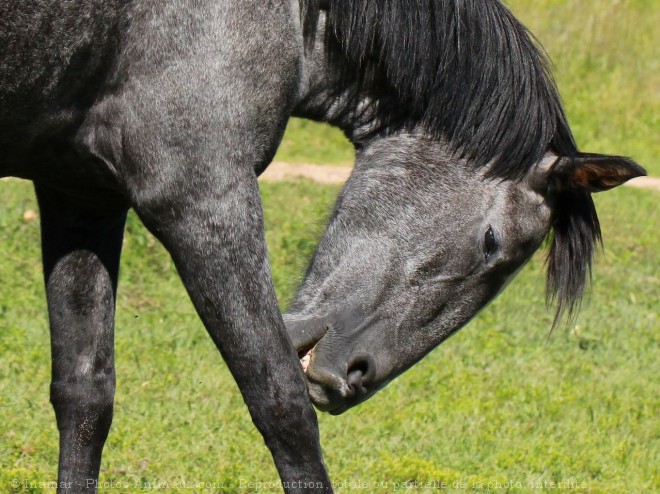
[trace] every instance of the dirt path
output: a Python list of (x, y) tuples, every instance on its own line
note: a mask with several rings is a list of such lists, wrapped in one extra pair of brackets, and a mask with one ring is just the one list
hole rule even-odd
[(641, 177), (628, 181), (625, 185), (638, 188), (648, 189), (653, 190), (660, 191), (660, 178), (654, 177)]
[[(293, 180), (303, 178), (308, 179), (321, 184), (343, 184), (348, 178), (353, 167), (342, 166), (309, 164), (294, 164), (283, 162), (273, 162), (260, 177), (260, 180), (267, 181), (274, 181)], [(632, 180), (626, 183), (627, 186), (658, 191), (660, 191), (660, 178), (656, 177), (641, 177)], [(0, 180), (9, 180), (5, 179), (0, 178)]]
[(347, 180), (353, 167), (328, 165), (308, 164), (294, 164), (283, 162), (273, 162), (259, 178), (266, 181), (276, 181), (306, 178), (321, 184), (342, 184)]
[[(267, 181), (271, 181), (292, 180), (301, 178), (305, 178), (323, 184), (341, 184), (345, 182), (349, 176), (352, 168), (344, 166), (323, 165), (311, 164), (294, 164), (283, 162), (273, 162), (261, 176), (260, 179)], [(660, 191), (660, 178), (652, 177), (639, 177), (626, 183), (627, 186)]]

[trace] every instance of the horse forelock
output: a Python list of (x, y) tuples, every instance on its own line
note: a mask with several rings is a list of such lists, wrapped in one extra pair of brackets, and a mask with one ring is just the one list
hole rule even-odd
[[(405, 113), (401, 126), (422, 126), (427, 131), (446, 140), (453, 153), (482, 167), (487, 166), (491, 176), (510, 179), (521, 178), (540, 160), (549, 147), (559, 155), (574, 155), (577, 151), (545, 54), (522, 24), (518, 22), (506, 7), (497, 0), (346, 0), (340, 1), (300, 0), (304, 34), (309, 47), (315, 34), (321, 3), (326, 4), (326, 42), (340, 45), (340, 55), (355, 68), (357, 77), (363, 87), (382, 85), (383, 77), (397, 96)], [(386, 120), (391, 106), (381, 109)]]
[(554, 217), (551, 235), (551, 246), (547, 260), (547, 303), (556, 302), (556, 310), (553, 328), (566, 316), (568, 321), (572, 321), (579, 307), (587, 280), (591, 278), (592, 261), (596, 245), (602, 244), (600, 225), (593, 200), (589, 192), (581, 189), (561, 191), (555, 199)]

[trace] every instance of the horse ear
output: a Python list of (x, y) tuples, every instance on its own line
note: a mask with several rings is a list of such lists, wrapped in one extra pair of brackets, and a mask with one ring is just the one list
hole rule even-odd
[(605, 191), (618, 186), (633, 178), (646, 175), (646, 171), (631, 159), (624, 157), (584, 153), (571, 157), (562, 157), (556, 161), (550, 170), (549, 179), (550, 186), (560, 190), (571, 189), (582, 189), (591, 193)]

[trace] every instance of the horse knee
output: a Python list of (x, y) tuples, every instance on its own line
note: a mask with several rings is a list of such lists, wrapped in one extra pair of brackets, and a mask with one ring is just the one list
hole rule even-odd
[(114, 296), (112, 283), (108, 274), (94, 254), (83, 251), (74, 251), (62, 259), (52, 271), (47, 284), (53, 366), (53, 374), (51, 386), (51, 398), (60, 430), (87, 428), (102, 437), (106, 436), (111, 424), (115, 383), (113, 345)]
[(55, 411), (58, 427), (61, 432), (73, 432), (82, 441), (99, 440), (104, 441), (108, 434), (112, 422), (115, 381), (114, 375), (99, 373), (93, 376), (89, 375), (70, 376), (58, 381), (54, 380), (51, 384), (51, 402)]

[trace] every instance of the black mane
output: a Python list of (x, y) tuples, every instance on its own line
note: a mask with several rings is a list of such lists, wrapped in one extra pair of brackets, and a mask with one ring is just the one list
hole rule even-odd
[(566, 323), (572, 322), (579, 308), (587, 280), (591, 280), (592, 261), (595, 249), (602, 241), (600, 226), (593, 200), (588, 192), (581, 190), (567, 190), (557, 194), (551, 238), (551, 246), (547, 259), (547, 267), (546, 300), (549, 305), (556, 301), (556, 312), (553, 324), (553, 328), (567, 315)]
[[(351, 61), (361, 83), (366, 86), (382, 84), (383, 79), (398, 96), (406, 115), (401, 125), (423, 125), (431, 134), (444, 137), (452, 151), (480, 166), (488, 165), (491, 176), (505, 178), (520, 178), (541, 159), (549, 147), (562, 156), (573, 156), (577, 150), (546, 58), (524, 26), (498, 0), (300, 0), (307, 42), (313, 38), (320, 8), (326, 8), (326, 43), (338, 43), (343, 56)], [(393, 110), (389, 105), (382, 113)]]
[[(578, 152), (545, 54), (531, 34), (499, 0), (300, 0), (304, 34), (307, 45), (312, 46), (321, 9), (326, 10), (326, 48), (337, 47), (346, 67), (364, 88), (375, 90), (384, 83), (399, 96), (399, 108), (375, 106), (384, 121), (388, 121), (388, 112), (405, 110), (406, 116), (400, 125), (422, 125), (431, 134), (442, 138), (457, 156), (468, 159), (478, 167), (488, 166), (489, 176), (506, 179), (520, 179), (541, 160), (548, 149), (563, 157), (575, 157)], [(551, 248), (548, 258), (548, 299), (557, 301), (556, 325), (564, 312), (571, 316), (579, 305), (590, 270), (594, 249), (600, 238), (600, 228), (591, 197), (588, 193), (566, 193), (557, 198)]]

